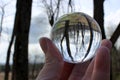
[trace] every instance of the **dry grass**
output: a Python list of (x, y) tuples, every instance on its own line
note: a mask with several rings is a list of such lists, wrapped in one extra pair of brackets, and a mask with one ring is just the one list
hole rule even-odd
[(4, 80), (4, 73), (2, 71), (0, 74), (0, 80)]
[[(4, 72), (0, 72), (0, 80), (4, 80)], [(11, 73), (9, 73), (9, 80), (11, 80)]]

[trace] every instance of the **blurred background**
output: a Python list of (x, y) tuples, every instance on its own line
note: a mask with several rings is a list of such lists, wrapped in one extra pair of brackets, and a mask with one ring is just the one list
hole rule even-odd
[(41, 49), (39, 43), (39, 39), (42, 37), (46, 37), (50, 38), (50, 33), (52, 26), (54, 23), (61, 15), (73, 12), (82, 12), (86, 13), (95, 19), (99, 24), (101, 28), (102, 34), (102, 39), (109, 39), (113, 42), (113, 47), (111, 51), (111, 80), (120, 80), (120, 36), (119, 38), (120, 32), (120, 5), (119, 7), (120, 0), (0, 0), (0, 80), (34, 80), (38, 74), (38, 73), (41, 69), (44, 63), (44, 54)]

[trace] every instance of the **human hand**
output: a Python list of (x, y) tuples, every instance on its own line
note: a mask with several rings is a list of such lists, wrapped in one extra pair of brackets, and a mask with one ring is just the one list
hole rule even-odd
[(45, 54), (45, 64), (43, 68), (39, 74), (36, 80), (110, 80), (110, 50), (112, 46), (111, 42), (108, 40), (103, 40), (101, 45), (99, 49), (98, 48), (97, 53), (96, 55), (92, 61), (88, 61), (83, 63), (74, 64), (68, 63), (63, 61), (62, 56), (61, 56), (59, 51), (52, 42), (52, 41), (46, 38), (41, 38), (40, 40), (40, 44)]

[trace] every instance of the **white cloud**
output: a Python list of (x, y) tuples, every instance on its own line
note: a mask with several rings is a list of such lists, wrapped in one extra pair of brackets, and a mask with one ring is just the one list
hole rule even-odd
[(39, 14), (33, 17), (31, 23), (30, 31), (29, 42), (29, 53), (30, 57), (29, 55), (30, 59), (29, 57), (31, 63), (32, 62), (33, 62), (36, 55), (40, 58), (37, 59), (37, 62), (44, 62), (44, 54), (39, 44), (39, 39), (42, 37), (48, 37), (49, 39), (50, 35), (51, 27), (49, 24), (47, 17), (44, 13), (39, 13)]
[(47, 17), (47, 16), (43, 14), (40, 14), (38, 15), (32, 19), (31, 24), (30, 31), (29, 42), (32, 43), (37, 43), (40, 37), (49, 37), (51, 29), (51, 27), (48, 22)]
[(116, 42), (115, 45), (118, 51), (119, 50), (120, 52), (120, 37), (119, 37)]
[[(4, 64), (6, 61), (6, 56), (8, 48), (8, 43), (4, 42), (0, 42), (0, 63)], [(12, 54), (10, 58), (10, 63), (12, 63)], [(13, 52), (12, 50), (11, 52)]]
[(39, 42), (35, 44), (29, 44), (29, 58), (30, 62), (33, 62), (36, 56), (38, 56), (38, 58), (37, 62), (44, 62), (45, 58), (44, 54), (39, 44)]
[(93, 0), (76, 0), (76, 5), (77, 3), (79, 7), (80, 5), (80, 9), (77, 11), (80, 11), (81, 13), (81, 11), (85, 13), (86, 13), (92, 17), (93, 15)]
[(112, 12), (107, 15), (106, 14), (105, 21), (106, 26), (114, 25), (118, 25), (120, 21), (120, 9), (114, 12)]
[[(36, 6), (35, 7), (36, 3), (33, 5), (32, 12), (32, 18), (30, 30), (30, 35), (29, 40), (30, 38), (29, 51), (30, 55), (34, 56), (35, 55), (39, 55), (41, 56), (40, 61), (42, 61), (44, 56), (44, 55), (39, 45), (39, 40), (37, 40), (41, 37), (45, 37), (45, 36), (49, 37), (50, 32), (51, 28), (49, 24), (48, 25), (48, 20), (44, 9), (39, 7), (40, 6)], [(5, 62), (6, 54), (9, 40), (8, 39), (12, 31), (13, 26), (14, 22), (14, 16), (15, 12), (16, 0), (12, 0), (12, 2), (5, 8), (6, 12), (7, 10), (4, 22), (6, 24), (2, 25), (4, 26), (4, 28), (1, 39), (0, 46), (0, 63), (3, 62), (1, 63)], [(116, 5), (115, 6), (116, 2), (115, 4), (114, 2), (114, 6), (112, 6), (112, 2), (111, 1), (115, 2), (119, 1), (120, 1), (120, 0), (110, 0), (108, 5), (107, 6), (105, 5), (106, 6), (105, 13), (105, 26), (114, 25), (112, 24), (118, 25), (118, 24), (120, 20), (120, 12), (119, 5)], [(92, 0), (75, 0), (75, 3), (76, 11), (81, 11), (86, 13), (90, 15), (91, 16), (93, 16), (93, 5)], [(106, 27), (106, 31), (110, 33), (112, 31), (107, 31), (109, 30), (108, 28), (112, 29), (110, 28), (112, 27)], [(37, 2), (39, 5), (39, 0), (34, 0), (32, 1)], [(7, 26), (9, 32), (8, 33), (5, 29)], [(115, 44), (118, 44), (120, 39), (119, 38), (118, 43)], [(5, 1), (9, 1), (7, 0), (2, 0)], [(107, 0), (106, 3), (108, 3)], [(113, 9), (115, 10), (113, 11), (112, 11)], [(119, 45), (116, 46), (119, 47)], [(114, 7), (116, 6), (118, 7)], [(117, 8), (115, 9), (113, 8)], [(113, 28), (112, 30), (114, 30)]]
[[(109, 13), (105, 18), (105, 28), (106, 34), (108, 38), (108, 40), (116, 29), (118, 25), (120, 22), (120, 9), (117, 10), (117, 11)], [(117, 40), (115, 45), (117, 49), (120, 49), (120, 45), (119, 40), (120, 42), (120, 38), (119, 36), (118, 40)]]
[(106, 34), (108, 37), (109, 38), (113, 33), (117, 27), (120, 22), (120, 9), (115, 12), (112, 12), (108, 14), (105, 18), (105, 26)]

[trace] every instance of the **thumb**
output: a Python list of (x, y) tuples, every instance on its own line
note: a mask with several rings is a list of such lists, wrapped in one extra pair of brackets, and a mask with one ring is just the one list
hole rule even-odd
[(52, 41), (47, 38), (41, 38), (40, 40), (40, 44), (42, 49), (45, 54), (45, 64), (38, 77), (37, 80), (45, 80), (43, 79), (48, 80), (59, 80), (60, 76), (61, 73), (63, 68), (64, 62), (61, 56), (59, 51), (56, 47), (52, 42)]

